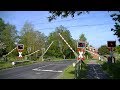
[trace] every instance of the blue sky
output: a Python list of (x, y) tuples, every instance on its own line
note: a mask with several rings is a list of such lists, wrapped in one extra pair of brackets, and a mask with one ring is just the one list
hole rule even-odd
[[(82, 33), (85, 34), (86, 37), (88, 42), (93, 46), (97, 48), (103, 45), (107, 44), (107, 41), (112, 40), (116, 40), (118, 45), (119, 43), (117, 38), (118, 37), (113, 35), (114, 33), (115, 32), (111, 31), (111, 28), (114, 27), (114, 22), (110, 16), (110, 12), (104, 11), (92, 11), (88, 14), (83, 14), (79, 16), (75, 16), (75, 18), (71, 18), (70, 15), (68, 18), (60, 19), (62, 18), (57, 18), (57, 20), (53, 20), (52, 22), (48, 22), (47, 16), (48, 17), (50, 15), (48, 11), (0, 11), (0, 16), (5, 22), (9, 22), (11, 24), (15, 25), (17, 30), (20, 31), (23, 26), (25, 22), (26, 21), (27, 21), (31, 22), (34, 26), (35, 29), (38, 30), (48, 36), (50, 32), (54, 31), (56, 27), (60, 27), (58, 26), (63, 25), (64, 27), (68, 27), (67, 29), (70, 31), (73, 39), (79, 39), (79, 37)], [(89, 26), (86, 26), (87, 25)]]

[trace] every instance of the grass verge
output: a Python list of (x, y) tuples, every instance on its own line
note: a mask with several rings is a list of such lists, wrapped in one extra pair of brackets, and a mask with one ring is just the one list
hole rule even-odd
[(59, 78), (62, 79), (74, 79), (75, 78), (74, 75), (75, 71), (74, 73), (74, 67), (71, 65), (67, 67), (63, 72), (61, 77)]
[(8, 62), (2, 61), (0, 61), (0, 70), (11, 68), (21, 66), (29, 65), (37, 62), (32, 62), (32, 61), (20, 63), (13, 66), (11, 61), (6, 61)]
[(105, 70), (108, 74), (109, 72), (110, 77), (111, 75), (110, 79), (120, 79), (120, 61), (119, 61), (115, 63), (109, 63), (111, 64), (106, 63), (103, 63), (102, 67), (104, 71)]
[[(75, 67), (74, 67), (71, 65), (67, 67), (63, 72), (60, 78), (58, 79), (74, 79), (75, 77)], [(79, 77), (76, 79), (86, 79), (86, 75), (88, 68), (86, 64), (86, 63), (90, 61), (88, 60), (84, 60), (85, 65), (84, 63), (83, 66), (82, 70), (80, 70)]]

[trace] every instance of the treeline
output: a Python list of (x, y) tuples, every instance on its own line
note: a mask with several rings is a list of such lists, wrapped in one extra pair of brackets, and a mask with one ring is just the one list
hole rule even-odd
[[(75, 57), (73, 53), (65, 43), (60, 37), (58, 33), (62, 33), (61, 34), (65, 39), (71, 46), (76, 52), (77, 48), (77, 40), (75, 40), (73, 39), (69, 30), (63, 26), (56, 27), (55, 29), (56, 30), (52, 32), (47, 36), (45, 36), (45, 34), (41, 32), (36, 30), (33, 25), (29, 22), (25, 22), (25, 23), (19, 33), (18, 32), (16, 29), (15, 25), (11, 25), (10, 23), (5, 23), (3, 19), (0, 18), (0, 57), (1, 57), (9, 52), (16, 47), (16, 44), (24, 44), (23, 56), (27, 55), (37, 50), (41, 50), (40, 51), (32, 55), (33, 59), (35, 59), (35, 60), (41, 56), (43, 48), (47, 49), (47, 48), (53, 40), (54, 42), (45, 55), (45, 57), (52, 57), (59, 58), (70, 59), (75, 58)], [(11, 57), (16, 57), (18, 56), (18, 52), (19, 51), (15, 50), (8, 56)], [(87, 41), (83, 33), (78, 40), (81, 39), (85, 41)]]

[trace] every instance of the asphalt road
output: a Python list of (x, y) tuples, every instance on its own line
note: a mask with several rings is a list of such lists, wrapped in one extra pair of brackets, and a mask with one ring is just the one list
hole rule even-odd
[(91, 60), (88, 64), (88, 69), (89, 67), (87, 74), (87, 79), (109, 79), (109, 75), (105, 72), (103, 71), (101, 65), (96, 63), (96, 60)]
[(35, 64), (25, 66), (12, 68), (11, 69), (3, 70), (0, 71), (0, 79), (57, 79), (59, 76), (67, 66), (73, 64), (71, 63), (75, 62), (75, 60), (71, 60), (67, 61), (69, 60), (63, 60), (65, 61), (53, 62), (43, 62)]

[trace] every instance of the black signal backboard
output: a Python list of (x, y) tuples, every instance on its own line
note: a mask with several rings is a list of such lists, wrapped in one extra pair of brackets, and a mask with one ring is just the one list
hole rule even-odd
[(24, 45), (22, 44), (18, 44), (17, 47), (18, 50), (23, 50), (24, 49)]
[(77, 48), (82, 48), (86, 47), (86, 46), (85, 42), (78, 42), (77, 44)]
[(116, 47), (116, 41), (107, 41), (107, 46), (110, 47)]

